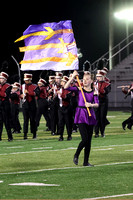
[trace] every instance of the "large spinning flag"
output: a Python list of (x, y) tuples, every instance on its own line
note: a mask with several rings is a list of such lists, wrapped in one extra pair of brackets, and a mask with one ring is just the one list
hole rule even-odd
[(17, 42), (24, 39), (25, 45), (24, 47), (20, 47), (20, 52), (25, 52), (23, 60), (20, 62), (22, 71), (31, 70), (51, 70), (55, 71), (70, 70), (78, 69), (78, 63), (77, 50), (76, 43), (74, 38), (74, 34), (72, 28), (71, 22), (72, 21), (69, 20), (65, 21), (61, 21), (57, 23), (56, 22), (50, 23), (45, 23), (37, 25), (31, 25), (23, 32), (23, 36), (22, 36), (14, 42)]

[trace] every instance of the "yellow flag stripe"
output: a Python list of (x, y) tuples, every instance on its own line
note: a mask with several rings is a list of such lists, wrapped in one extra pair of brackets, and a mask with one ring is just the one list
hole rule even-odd
[(70, 66), (75, 59), (77, 59), (77, 57), (71, 53), (68, 53), (68, 57), (67, 58), (53, 57), (48, 57), (39, 59), (31, 60), (23, 60), (19, 63), (22, 64), (26, 64), (37, 63), (49, 61), (58, 62), (67, 62), (67, 64), (65, 65)]
[(62, 29), (55, 31), (53, 31), (50, 27), (46, 27), (46, 29), (49, 31), (43, 31), (35, 32), (30, 34), (24, 35), (19, 38), (14, 42), (16, 42), (20, 41), (32, 36), (40, 36), (40, 35), (44, 36), (49, 35), (44, 39), (47, 40), (45, 39), (50, 39), (54, 34), (65, 33), (72, 33), (73, 32), (72, 29)]
[[(37, 45), (29, 46), (21, 47), (19, 48), (20, 52), (23, 52), (33, 50), (38, 50), (48, 48), (62, 48), (63, 44), (59, 43), (48, 43), (50, 44)], [(64, 43), (65, 46), (70, 45), (72, 45), (76, 43), (74, 42), (72, 43)]]
[(49, 61), (58, 62), (65, 62), (68, 60), (66, 58), (54, 57), (47, 57), (45, 58), (33, 60), (24, 60), (19, 63), (22, 64), (26, 64), (33, 63), (37, 63)]
[(38, 45), (29, 46), (21, 47), (19, 48), (20, 52), (23, 52), (31, 50), (38, 50), (48, 48), (60, 48), (61, 46), (61, 44), (57, 44), (51, 43), (50, 44)]

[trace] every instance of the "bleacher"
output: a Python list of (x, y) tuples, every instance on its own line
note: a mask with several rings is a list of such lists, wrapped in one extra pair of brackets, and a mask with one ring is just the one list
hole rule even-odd
[[(123, 40), (118, 44), (112, 48), (112, 68), (109, 72), (107, 76), (110, 78), (111, 82), (111, 93), (109, 93), (109, 109), (118, 110), (122, 110), (127, 109), (125, 110), (130, 110), (130, 104), (131, 98), (129, 95), (125, 100), (125, 95), (122, 91), (121, 88), (117, 88), (118, 86), (129, 85), (133, 82), (133, 33)], [(92, 64), (92, 66), (93, 70), (96, 66), (96, 62), (97, 63), (99, 59), (105, 58), (109, 61), (110, 58), (109, 57), (110, 52), (108, 51), (107, 53), (102, 56)]]
[(130, 103), (131, 99), (130, 98), (132, 97), (128, 96), (126, 99), (124, 98), (125, 96), (122, 91), (121, 88), (116, 88), (119, 86), (123, 86), (130, 85), (133, 80), (133, 53), (132, 53), (118, 64), (110, 71), (109, 70), (108, 77), (110, 78), (111, 82), (111, 93), (109, 95), (109, 108), (114, 108), (119, 109), (123, 108), (127, 109), (130, 108)]

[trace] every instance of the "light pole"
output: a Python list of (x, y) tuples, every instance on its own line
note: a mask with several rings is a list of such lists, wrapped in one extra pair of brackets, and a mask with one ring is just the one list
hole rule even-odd
[(113, 0), (109, 0), (109, 69), (111, 70), (113, 66), (112, 51), (114, 41), (113, 40), (114, 36), (113, 38), (113, 28), (114, 30), (113, 26), (114, 28), (113, 21)]
[[(130, 9), (125, 9), (118, 12), (114, 13), (115, 18), (119, 19), (120, 20), (124, 20), (126, 25), (126, 37), (127, 38), (126, 42), (128, 46), (129, 40), (129, 26), (130, 22), (133, 22), (133, 8), (128, 8)], [(127, 55), (129, 55), (129, 47), (127, 46)]]

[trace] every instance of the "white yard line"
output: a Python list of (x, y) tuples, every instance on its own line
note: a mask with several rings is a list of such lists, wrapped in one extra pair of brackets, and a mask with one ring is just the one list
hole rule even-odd
[(23, 148), (23, 146), (12, 146), (8, 147), (3, 147), (8, 149), (13, 148), (13, 149), (16, 148)]
[(126, 150), (124, 151), (129, 151), (130, 152), (131, 151), (132, 153), (133, 150)]
[[(80, 166), (78, 167), (69, 167), (57, 168), (53, 168), (43, 169), (37, 170), (23, 171), (14, 172), (0, 173), (0, 175), (7, 175), (20, 174), (35, 173), (47, 171), (63, 170), (72, 169), (88, 168), (89, 167)], [(133, 164), (133, 161), (129, 161), (125, 162), (121, 162), (113, 163), (108, 163), (96, 165), (94, 166), (97, 167), (109, 166), (118, 165), (129, 164)]]
[(109, 147), (116, 147), (129, 146), (133, 146), (133, 144), (123, 144), (121, 145), (113, 145), (103, 146), (91, 147), (94, 148), (101, 148), (104, 147), (102, 148)]
[(103, 151), (112, 150), (114, 148), (108, 148), (104, 149), (95, 149), (93, 150), (92, 148), (92, 151)]
[(117, 116), (107, 116), (107, 118), (115, 118)]
[(122, 126), (119, 126), (115, 127), (107, 127), (107, 129), (112, 129), (117, 128), (115, 129), (120, 128), (122, 129)]
[(75, 149), (77, 148), (71, 147), (70, 148), (62, 149), (48, 150), (32, 151), (19, 152), (7, 153), (0, 154), (0, 156), (11, 155), (22, 154), (35, 153), (40, 153), (50, 151), (63, 151)]
[[(78, 149), (74, 147), (69, 147), (65, 149), (60, 149), (50, 150), (52, 149), (49, 150), (45, 149), (47, 150), (34, 151), (30, 151), (20, 152), (6, 153), (0, 154), (0, 156), (5, 155), (10, 155), (21, 154), (34, 153), (40, 153), (50, 151), (66, 151), (67, 150)], [(51, 148), (52, 148), (52, 147), (51, 146)], [(35, 147), (35, 149), (36, 149), (36, 148)], [(38, 148), (37, 147), (37, 149), (38, 149)]]
[[(40, 148), (41, 149), (38, 151), (32, 151), (18, 152), (6, 153), (0, 154), (0, 156), (13, 155), (21, 154), (36, 153), (40, 153), (50, 151), (59, 151), (74, 150), (78, 148), (75, 147), (69, 147), (65, 149), (54, 149), (56, 150), (49, 149), (41, 150), (43, 148)], [(133, 144), (125, 144), (121, 145), (114, 145), (104, 146), (92, 147), (92, 151), (97, 151), (93, 149), (97, 149), (98, 151), (98, 148), (102, 148), (104, 149), (99, 149), (99, 151), (106, 150), (110, 150), (114, 149), (109, 147), (115, 147), (128, 146), (132, 146)], [(51, 147), (43, 147), (46, 148), (53, 148)], [(34, 148), (34, 150), (37, 149), (39, 149), (39, 148)], [(107, 149), (104, 148), (108, 147), (107, 148)]]
[(133, 193), (129, 193), (127, 194), (121, 194), (117, 195), (105, 196), (101, 197), (87, 198), (81, 200), (93, 200), (104, 199), (113, 198), (120, 197), (129, 196), (133, 196)]
[(54, 147), (41, 147), (37, 148), (31, 148), (35, 150), (36, 149), (52, 149)]
[(61, 185), (55, 184), (51, 184), (39, 183), (29, 182), (25, 182), (23, 183), (16, 183), (10, 184), (8, 185), (17, 186), (59, 186)]
[(4, 182), (0, 180), (0, 183), (2, 183)]

